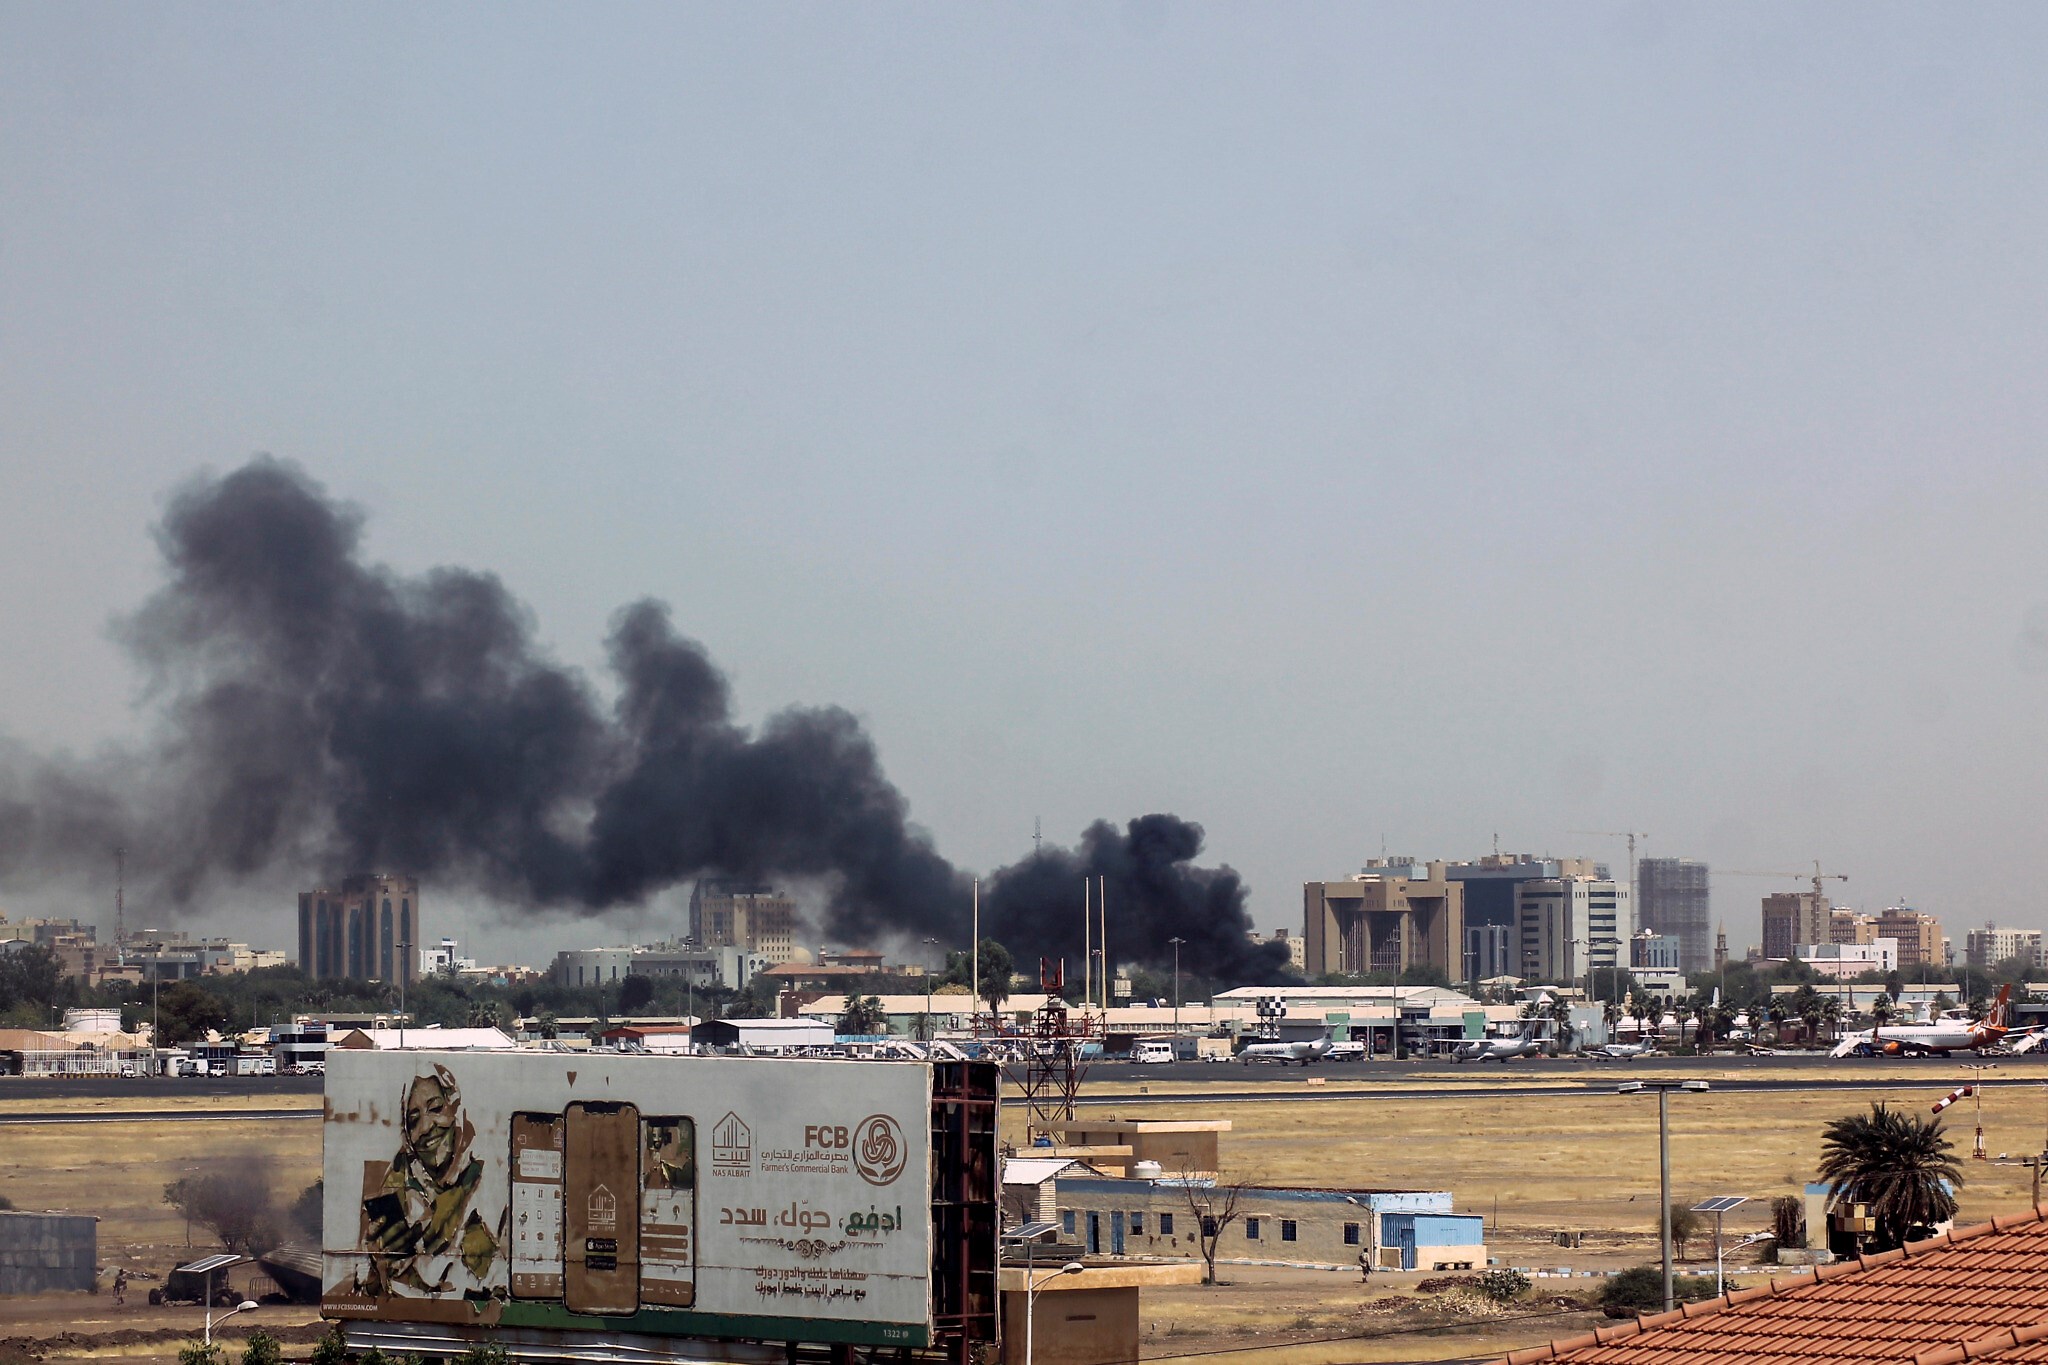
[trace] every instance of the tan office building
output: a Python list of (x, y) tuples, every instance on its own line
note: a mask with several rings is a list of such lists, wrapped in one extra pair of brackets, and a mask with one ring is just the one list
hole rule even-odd
[(416, 980), (421, 935), (418, 880), (412, 877), (377, 874), (358, 874), (346, 877), (338, 890), (317, 889), (299, 894), (299, 965), (310, 979), (346, 978), (391, 983)]
[(736, 948), (763, 957), (773, 964), (785, 964), (797, 958), (799, 921), (794, 901), (770, 886), (708, 880), (699, 882), (693, 890), (690, 906), (691, 935), (703, 948)]
[(1443, 861), (1421, 864), (1398, 860), (1374, 860), (1358, 875), (1345, 881), (1304, 884), (1304, 968), (1310, 975), (1396, 973), (1412, 966), (1435, 966), (1453, 980), (1463, 976), (1463, 884), (1447, 880)]
[(1775, 893), (1762, 898), (1762, 953), (1766, 959), (1791, 959), (1797, 946), (1834, 942), (1833, 908), (1825, 893), (1799, 892), (1795, 893)]
[(1888, 937), (1897, 940), (1899, 969), (1908, 976), (1922, 968), (1946, 966), (1939, 920), (1926, 913), (1900, 906), (1887, 908), (1876, 917), (1878, 937)]

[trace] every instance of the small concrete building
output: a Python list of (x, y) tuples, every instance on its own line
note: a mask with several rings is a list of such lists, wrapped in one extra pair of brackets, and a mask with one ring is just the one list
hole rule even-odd
[(1111, 1118), (1061, 1126), (1063, 1142), (1043, 1154), (1085, 1159), (1100, 1169), (1128, 1173), (1140, 1163), (1154, 1162), (1165, 1175), (1212, 1175), (1219, 1170), (1218, 1137), (1232, 1128), (1229, 1120), (1129, 1120)]
[[(1363, 1253), (1375, 1268), (1425, 1270), (1454, 1266), (1483, 1269), (1487, 1262), (1483, 1216), (1454, 1213), (1450, 1193), (1352, 1189), (1312, 1189), (1259, 1186), (1243, 1190), (1235, 1220), (1221, 1229), (1218, 1260), (1280, 1261), (1312, 1265), (1355, 1265)], [(1063, 1178), (1058, 1182), (1057, 1202), (1063, 1235), (1071, 1236), (1091, 1254), (1147, 1257), (1200, 1255), (1199, 1227), (1203, 1219), (1213, 1217), (1225, 1197), (1212, 1181)]]
[(97, 1218), (85, 1215), (0, 1211), (0, 1296), (93, 1290), (96, 1282)]
[(792, 1048), (832, 1046), (835, 1041), (834, 1029), (829, 1023), (814, 1019), (738, 1018), (706, 1021), (694, 1028), (692, 1036), (702, 1046), (718, 1048), (745, 1048), (756, 1051), (778, 1051)]
[[(1140, 1263), (1081, 1260), (1082, 1271), (1068, 1275), (1059, 1271), (1066, 1259), (1060, 1248), (1043, 1248), (1043, 1258), (1030, 1268), (1008, 1260), (999, 1271), (1003, 1365), (1023, 1365), (1028, 1334), (1032, 1365), (1130, 1365), (1140, 1359), (1140, 1291), (1146, 1286), (1201, 1283), (1202, 1267), (1199, 1262)], [(1027, 1277), (1036, 1287), (1035, 1296), (1026, 1296)], [(1027, 1334), (1026, 1311), (1032, 1315)]]

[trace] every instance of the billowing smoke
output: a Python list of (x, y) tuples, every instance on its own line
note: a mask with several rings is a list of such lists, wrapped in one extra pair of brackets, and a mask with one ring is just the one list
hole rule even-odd
[[(60, 874), (121, 845), (181, 903), (211, 884), (281, 868), (312, 879), (358, 869), (403, 870), (523, 906), (598, 909), (638, 904), (673, 884), (704, 875), (807, 878), (829, 888), (822, 932), (850, 943), (900, 936), (964, 939), (969, 885), (915, 825), (859, 722), (840, 708), (787, 709), (753, 732), (732, 721), (728, 683), (700, 646), (677, 632), (664, 605), (642, 600), (615, 615), (608, 650), (617, 692), (608, 707), (582, 675), (553, 661), (534, 638), (531, 614), (490, 574), (445, 568), (408, 578), (360, 559), (362, 518), (291, 465), (260, 458), (223, 477), (197, 480), (172, 497), (158, 534), (169, 580), (121, 629), (162, 726), (150, 750), (80, 762), (0, 749), (0, 878), (16, 881)], [(1236, 978), (1272, 967), (1270, 955), (1247, 944), (1244, 887), (1232, 870), (1196, 868), (1200, 827), (1160, 814), (1134, 821), (1124, 835), (1098, 823), (1075, 852), (1050, 850), (992, 875), (984, 890), (985, 926), (1028, 960), (1042, 953), (1078, 959), (1081, 876), (1106, 875), (1118, 961), (1169, 961), (1166, 939), (1180, 935), (1187, 970)]]

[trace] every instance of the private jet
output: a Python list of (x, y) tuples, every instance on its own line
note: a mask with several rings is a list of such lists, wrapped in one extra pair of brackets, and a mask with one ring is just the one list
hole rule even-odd
[(1489, 1061), (1502, 1062), (1541, 1054), (1543, 1046), (1532, 1026), (1525, 1028), (1519, 1037), (1497, 1037), (1472, 1040), (1460, 1044), (1452, 1054), (1455, 1062), (1476, 1061), (1482, 1063)]
[(1238, 1055), (1247, 1067), (1254, 1062), (1273, 1062), (1282, 1065), (1297, 1061), (1305, 1067), (1327, 1055), (1332, 1047), (1331, 1039), (1327, 1036), (1311, 1041), (1254, 1043), (1246, 1046)]
[(1654, 1043), (1639, 1043), (1633, 1044), (1609, 1043), (1593, 1049), (1590, 1055), (1596, 1059), (1607, 1060), (1629, 1060), (1658, 1055), (1658, 1051)]

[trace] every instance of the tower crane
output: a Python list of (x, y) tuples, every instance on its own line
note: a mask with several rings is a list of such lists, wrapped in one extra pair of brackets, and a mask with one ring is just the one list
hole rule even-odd
[(1845, 882), (1849, 879), (1847, 874), (1831, 874), (1822, 872), (1820, 860), (1814, 859), (1812, 873), (1800, 872), (1712, 869), (1710, 876), (1750, 876), (1774, 878), (1811, 879), (1814, 896), (1823, 895), (1823, 880), (1835, 880)]
[(1626, 839), (1629, 859), (1629, 881), (1632, 898), (1635, 893), (1636, 840), (1641, 839), (1646, 841), (1651, 837), (1647, 832), (1625, 831), (1618, 832), (1612, 831), (1570, 830), (1571, 834)]

